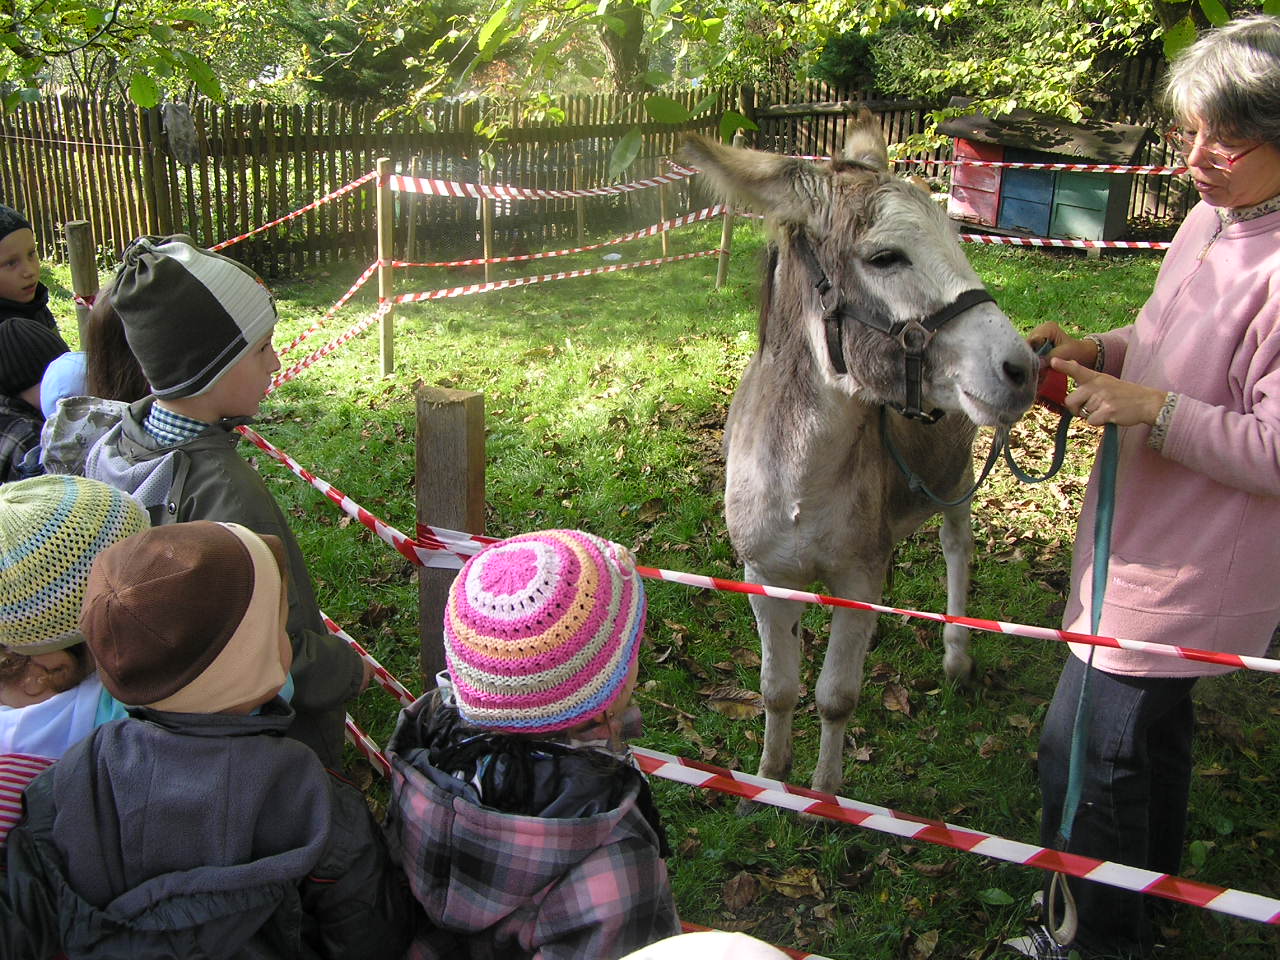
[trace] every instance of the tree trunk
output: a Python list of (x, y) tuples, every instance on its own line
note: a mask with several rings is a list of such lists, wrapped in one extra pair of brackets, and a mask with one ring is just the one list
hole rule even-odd
[(643, 49), (644, 29), (644, 11), (638, 6), (630, 5), (611, 7), (609, 13), (625, 25), (625, 32), (621, 34), (608, 27), (601, 28), (601, 41), (610, 69), (615, 91), (619, 93), (639, 92), (647, 88), (644, 78), (648, 65), (648, 58)]

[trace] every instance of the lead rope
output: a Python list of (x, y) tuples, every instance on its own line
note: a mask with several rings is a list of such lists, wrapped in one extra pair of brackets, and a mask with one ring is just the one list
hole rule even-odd
[[(1118, 460), (1118, 432), (1115, 424), (1109, 423), (1104, 426), (1101, 450), (1101, 466), (1094, 529), (1094, 556), (1091, 597), (1091, 633), (1098, 635), (1108, 577), (1110, 546), (1114, 506), (1115, 482)], [(1061, 851), (1068, 852), (1072, 830), (1083, 792), (1083, 771), (1088, 741), (1090, 682), (1095, 647), (1090, 646), (1074, 719), (1068, 767), (1068, 781), (1056, 844)], [(1078, 911), (1065, 875), (1054, 872), (1050, 883), (1046, 907), (1047, 925), (1054, 940), (1062, 947), (1073, 942), (1078, 931)], [(1061, 921), (1056, 920), (1056, 906), (1060, 896), (1063, 905)]]

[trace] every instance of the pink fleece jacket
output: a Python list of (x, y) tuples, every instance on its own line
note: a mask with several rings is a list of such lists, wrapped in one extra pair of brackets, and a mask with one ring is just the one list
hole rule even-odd
[[(1187, 216), (1163, 262), (1154, 290), (1133, 325), (1104, 334), (1106, 374), (1180, 394), (1161, 452), (1148, 447), (1149, 426), (1119, 428), (1120, 448), (1109, 577), (1099, 632), (1104, 635), (1261, 656), (1280, 618), (1280, 211), (1220, 228), (1216, 210), (1201, 202)], [(1097, 463), (1078, 525), (1064, 628), (1089, 633)], [(1155, 677), (1220, 674), (1233, 668), (1097, 647), (1093, 664), (1111, 673)], [(1073, 653), (1085, 660), (1089, 647), (1072, 644)]]

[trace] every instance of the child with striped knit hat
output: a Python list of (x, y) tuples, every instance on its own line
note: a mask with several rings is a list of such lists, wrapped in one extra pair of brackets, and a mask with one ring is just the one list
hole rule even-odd
[(519, 536), (490, 545), (469, 560), (451, 587), (443, 626), (447, 671), (438, 676), (438, 688), (403, 711), (389, 745), (393, 799), (388, 831), (425, 916), (409, 957), (490, 957), (611, 960), (680, 931), (664, 862), (666, 839), (646, 781), (632, 761), (625, 741), (638, 733), (639, 712), (632, 702), (645, 617), (645, 592), (628, 549), (578, 530), (551, 530)]

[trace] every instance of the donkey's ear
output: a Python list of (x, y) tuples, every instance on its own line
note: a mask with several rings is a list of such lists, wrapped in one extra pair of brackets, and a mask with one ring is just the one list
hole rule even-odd
[(887, 146), (879, 124), (875, 117), (864, 107), (859, 112), (856, 118), (846, 128), (846, 139), (843, 152), (843, 160), (847, 163), (877, 172), (888, 171), (888, 159)]
[(726, 200), (786, 222), (805, 221), (812, 206), (815, 168), (807, 161), (754, 150), (728, 147), (711, 138), (695, 134), (686, 134), (681, 140), (680, 157), (698, 168), (708, 179), (714, 192)]

